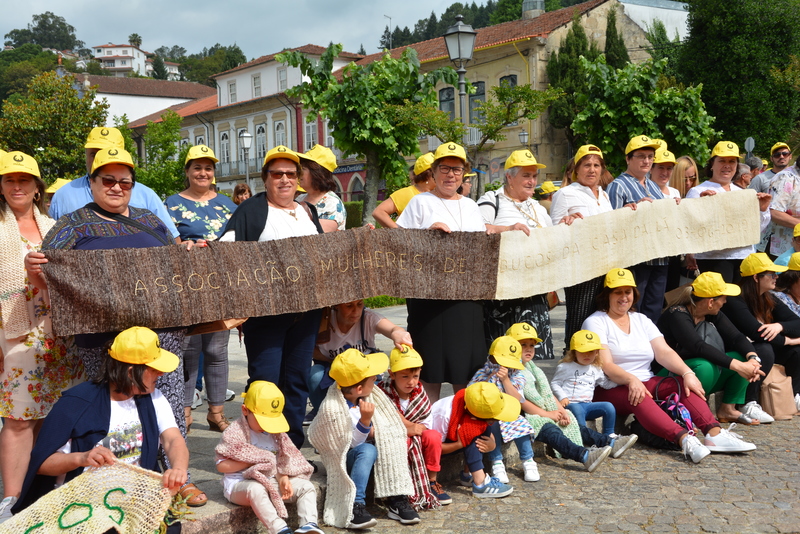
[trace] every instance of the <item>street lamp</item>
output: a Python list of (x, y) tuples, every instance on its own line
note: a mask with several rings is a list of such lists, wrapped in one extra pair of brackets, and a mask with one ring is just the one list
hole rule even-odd
[(255, 190), (250, 182), (249, 163), (249, 151), (252, 145), (252, 140), (253, 136), (246, 130), (242, 130), (239, 135), (241, 145), (244, 150), (245, 154), (246, 176), (246, 182), (251, 191)]
[(519, 139), (522, 146), (526, 148), (528, 147), (529, 133), (524, 129), (522, 129), (518, 135), (519, 135)]
[(472, 59), (473, 52), (477, 33), (470, 25), (463, 24), (463, 15), (456, 15), (456, 24), (447, 29), (444, 35), (445, 42), (447, 47), (449, 58), (457, 67), (457, 71), (459, 78), (459, 95), (460, 117), (462, 123), (466, 123), (465, 116), (466, 97), (465, 84), (465, 77), (466, 71), (465, 64)]

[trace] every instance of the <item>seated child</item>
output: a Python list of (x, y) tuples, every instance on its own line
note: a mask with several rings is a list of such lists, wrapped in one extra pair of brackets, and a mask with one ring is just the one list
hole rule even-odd
[(224, 432), (216, 449), (218, 471), (225, 474), (222, 480), (224, 497), (236, 505), (251, 506), (255, 514), (271, 534), (292, 534), (285, 520), (288, 514), (283, 501), (296, 502), (301, 527), (293, 532), (323, 534), (317, 523), (316, 489), (309, 479), (314, 470), (287, 435), (289, 425), (283, 413), (285, 397), (275, 384), (265, 381), (253, 381), (247, 390), (242, 408), (242, 417), (230, 425)]
[[(489, 350), (488, 362), (476, 372), (470, 383), (487, 382), (495, 384), (501, 392), (509, 394), (520, 402), (524, 402), (523, 390), (525, 379), (521, 371), (523, 367), (521, 360), (522, 349), (518, 341), (509, 336), (500, 336), (493, 341)], [(501, 422), (491, 427), (497, 445), (494, 450), (487, 453), (492, 464), (492, 476), (507, 484), (509, 481), (503, 460), (500, 444), (504, 442), (515, 441), (523, 467), (525, 481), (534, 482), (540, 479), (537, 465), (533, 458), (532, 437), (534, 430), (528, 421), (518, 413), (516, 419), (511, 422)]]
[(463, 448), (466, 467), (470, 475), (461, 474), (461, 485), (471, 485), (473, 496), (480, 498), (501, 498), (513, 493), (513, 488), (497, 479), (486, 475), (483, 466), (483, 454), (492, 451), (496, 446), (491, 427), (496, 421), (513, 421), (519, 414), (519, 401), (513, 397), (503, 393), (493, 384), (486, 382), (477, 382), (451, 396), (442, 398), (432, 405), (430, 417), (424, 421), (426, 427), (438, 431), (442, 437), (442, 453), (447, 455)]
[(602, 416), (603, 434), (610, 435), (614, 433), (616, 414), (614, 406), (609, 402), (593, 402), (595, 387), (611, 388), (617, 386), (602, 372), (602, 362), (599, 356), (601, 345), (599, 335), (588, 330), (580, 330), (573, 335), (570, 341), (570, 349), (558, 365), (550, 384), (552, 391), (561, 404), (574, 414), (579, 425), (586, 426), (586, 419), (595, 419)]
[(432, 509), (452, 503), (451, 497), (446, 493), (437, 481), (438, 473), (441, 469), (440, 463), (441, 453), (441, 435), (435, 430), (426, 428), (422, 422), (430, 415), (431, 405), (419, 378), (423, 360), (417, 351), (406, 345), (402, 345), (402, 350), (393, 349), (390, 356), (389, 380), (382, 380), (378, 385), (394, 403), (400, 414), (407, 431), (408, 439), (408, 456), (415, 492), (411, 499), (411, 505), (416, 509)]
[[(523, 373), (526, 379), (523, 391), (526, 401), (521, 405), (535, 431), (535, 440), (548, 444), (560, 455), (569, 459), (583, 464), (589, 472), (593, 472), (610, 454), (615, 458), (620, 457), (637, 439), (636, 435), (614, 438), (601, 434), (586, 427), (580, 427), (572, 414), (565, 409), (556, 399), (543, 372), (533, 362), (537, 337), (535, 328), (528, 323), (516, 323), (509, 328), (506, 334), (518, 340), (522, 348)], [(590, 449), (584, 445), (595, 446)]]
[(375, 496), (386, 500), (389, 518), (397, 520), (403, 524), (415, 524), (421, 520), (409, 503), (408, 498), (414, 491), (407, 460), (406, 443), (407, 431), (394, 405), (382, 391), (374, 388), (376, 377), (388, 369), (388, 357), (382, 353), (363, 354), (356, 349), (347, 349), (333, 360), (329, 373), (336, 383), (330, 387), (308, 431), (309, 440), (319, 452), (327, 471), (328, 485), (324, 507), (324, 522), (338, 528), (363, 529), (373, 527), (377, 522), (366, 509), (366, 489), (374, 464), (375, 470)]

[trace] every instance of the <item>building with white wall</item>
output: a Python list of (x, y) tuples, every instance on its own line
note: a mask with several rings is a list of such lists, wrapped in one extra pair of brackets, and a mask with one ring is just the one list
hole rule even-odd
[(669, 38), (673, 39), (677, 33), (681, 40), (685, 39), (688, 34), (688, 11), (685, 3), (668, 0), (619, 0), (623, 7), (625, 14), (645, 30), (657, 19), (664, 23)]
[[(103, 45), (98, 45), (92, 48), (94, 58), (100, 62), (101, 67), (111, 72), (117, 77), (125, 77), (132, 73), (144, 76), (152, 76), (153, 69), (152, 60), (147, 57), (152, 54), (130, 44), (117, 44), (110, 43)], [(164, 61), (167, 72), (170, 80), (177, 80), (181, 77), (178, 68), (179, 63)]]

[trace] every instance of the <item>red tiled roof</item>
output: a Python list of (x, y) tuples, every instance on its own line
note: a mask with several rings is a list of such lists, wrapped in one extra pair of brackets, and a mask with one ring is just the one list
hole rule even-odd
[[(211, 76), (212, 79), (222, 75), (234, 72), (256, 65), (273, 61), (275, 56), (280, 52), (263, 56), (242, 64), (232, 69)], [(306, 44), (306, 45), (294, 48), (283, 50), (284, 51), (298, 51), (305, 54), (316, 55), (322, 55), (327, 48), (311, 44)], [(359, 60), (365, 56), (344, 51), (338, 57), (350, 59)]]
[(98, 93), (105, 94), (117, 94), (137, 96), (148, 96), (170, 98), (179, 98), (194, 99), (207, 97), (212, 95), (216, 96), (216, 89), (193, 82), (158, 80), (147, 78), (134, 78), (78, 74), (74, 76), (80, 82), (88, 77), (89, 85), (98, 85)]
[(136, 120), (128, 124), (128, 128), (134, 128), (146, 125), (148, 121), (153, 122), (160, 122), (163, 114), (168, 110), (172, 110), (182, 117), (187, 117), (195, 114), (205, 112), (217, 108), (217, 101), (216, 92), (212, 95), (204, 98), (194, 100), (187, 102), (174, 105)]
[[(478, 29), (475, 44), (475, 51), (522, 39), (536, 37), (545, 37), (558, 28), (570, 22), (576, 9), (582, 15), (609, 0), (591, 0), (586, 2), (551, 12), (547, 12), (532, 19), (525, 20), (521, 19)], [(410, 47), (415, 49), (421, 62), (430, 61), (448, 57), (445, 41), (442, 37), (433, 39), (390, 50), (392, 57), (398, 58), (406, 48)], [(383, 51), (363, 57), (355, 63), (362, 64), (368, 64), (379, 59), (383, 56)]]

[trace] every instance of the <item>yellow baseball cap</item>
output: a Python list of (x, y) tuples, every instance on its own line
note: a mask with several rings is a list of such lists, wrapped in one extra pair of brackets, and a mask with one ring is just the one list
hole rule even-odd
[(477, 173), (473, 172), (469, 172), (471, 173), (466, 173), (464, 174), (464, 178), (469, 178), (477, 176)]
[(538, 168), (546, 168), (546, 165), (538, 163), (536, 159), (529, 150), (517, 150), (512, 152), (505, 162), (504, 168), (507, 169), (514, 167), (534, 166)]
[(283, 145), (279, 145), (269, 151), (265, 156), (262, 166), (267, 164), (270, 161), (274, 159), (288, 159), (295, 162), (295, 163), (299, 163), (299, 154), (290, 149)]
[(800, 271), (800, 252), (794, 252), (790, 257), (787, 268), (789, 270)]
[(600, 350), (602, 347), (599, 335), (589, 330), (580, 330), (574, 333), (570, 341), (570, 350), (575, 350), (579, 352), (590, 352), (596, 350)]
[(712, 272), (702, 272), (692, 283), (693, 294), (701, 298), (715, 298), (723, 295), (728, 296), (737, 296), (741, 294), (741, 289), (738, 285), (726, 283), (720, 273)]
[(205, 145), (195, 145), (190, 148), (188, 152), (185, 160), (185, 164), (188, 164), (190, 160), (199, 159), (211, 159), (214, 163), (218, 163), (220, 161), (216, 157), (212, 149)]
[(467, 409), (471, 414), (481, 419), (494, 419), (507, 422), (514, 421), (520, 414), (521, 405), (519, 401), (510, 395), (503, 393), (493, 384), (489, 382), (476, 382), (466, 388), (465, 395), (465, 401)]
[(793, 230), (793, 237), (800, 237), (800, 224), (796, 224)]
[(437, 148), (434, 155), (434, 161), (446, 157), (454, 157), (462, 160), (466, 164), (467, 160), (466, 153), (463, 147), (455, 143), (444, 143)]
[(96, 148), (100, 149), (109, 148), (113, 148), (124, 149), (124, 138), (119, 129), (111, 127), (94, 127), (87, 138), (85, 146), (86, 149)]
[(1, 162), (3, 157), (7, 154), (7, 151), (0, 149), (0, 162)]
[(13, 151), (7, 153), (0, 158), (0, 175), (15, 173), (23, 173), (35, 176), (41, 178), (39, 167), (34, 158), (20, 151)]
[(431, 151), (427, 153), (422, 155), (416, 160), (413, 171), (415, 175), (419, 175), (426, 171), (430, 169), (432, 164), (435, 159), (434, 155)]
[(298, 185), (296, 192), (299, 193), (304, 194), (302, 193), (307, 193), (307, 191), (305, 189)]
[(742, 262), (740, 266), (740, 271), (742, 276), (750, 276), (765, 272), (784, 272), (788, 270), (789, 267), (777, 265), (771, 261), (766, 253), (750, 253)]
[(631, 271), (626, 269), (616, 269), (616, 268), (609, 271), (606, 276), (604, 284), (605, 287), (614, 288), (626, 286), (636, 287), (635, 279)]
[(146, 365), (161, 372), (168, 373), (173, 371), (179, 366), (179, 358), (174, 354), (161, 348), (157, 333), (148, 328), (136, 326), (123, 331), (117, 335), (108, 352), (113, 359), (125, 363)]
[(791, 147), (787, 144), (783, 142), (776, 142), (772, 147), (770, 151), (770, 155), (771, 154), (777, 150), (783, 148), (788, 149), (791, 153)]
[(340, 387), (348, 387), (356, 384), (369, 377), (379, 375), (386, 371), (389, 365), (389, 360), (387, 355), (383, 353), (364, 354), (356, 349), (350, 348), (336, 356), (331, 365), (329, 373), (330, 377), (333, 378)]
[(121, 148), (106, 148), (100, 150), (95, 156), (92, 167), (91, 174), (104, 165), (113, 164), (120, 164), (128, 166), (133, 169), (134, 165), (131, 155), (125, 150)]
[(492, 342), (488, 353), (495, 358), (496, 363), (504, 367), (521, 370), (523, 366), (521, 361), (522, 349), (520, 344), (514, 337), (505, 335), (497, 338)]
[(332, 172), (338, 167), (336, 157), (332, 150), (321, 145), (317, 144), (304, 154), (299, 154), (300, 158), (314, 161), (331, 172)]
[(541, 184), (540, 189), (543, 194), (548, 194), (553, 193), (559, 190), (561, 188), (560, 187), (553, 185), (555, 184), (551, 181), (546, 181)]
[(632, 137), (625, 148), (625, 153), (626, 155), (636, 150), (645, 148), (658, 149), (661, 145), (661, 141), (657, 139), (653, 139), (643, 135)]
[(519, 342), (526, 339), (532, 339), (539, 343), (543, 340), (539, 338), (536, 329), (528, 323), (515, 323), (506, 331), (505, 335), (513, 338)]
[(654, 163), (662, 164), (667, 163), (676, 163), (676, 159), (673, 153), (667, 150), (665, 146), (656, 150), (654, 158)]
[(45, 191), (47, 193), (55, 193), (59, 189), (65, 185), (71, 182), (71, 180), (61, 178), (57, 178)]
[(283, 413), (285, 402), (284, 395), (274, 383), (259, 380), (251, 383), (246, 392), (241, 395), (245, 398), (244, 405), (254, 415), (262, 430), (268, 433), (281, 433), (289, 431), (289, 425)]
[(401, 349), (395, 348), (390, 352), (389, 367), (392, 372), (396, 372), (407, 369), (415, 369), (423, 366), (423, 361), (420, 355), (416, 350), (409, 346), (404, 344)]
[(739, 151), (738, 147), (735, 143), (728, 141), (719, 141), (715, 146), (711, 153), (711, 157), (732, 157), (739, 158)]
[(573, 161), (576, 165), (582, 158), (588, 155), (594, 155), (598, 156), (602, 160), (604, 160), (602, 152), (596, 145), (588, 144), (580, 147), (576, 153)]

